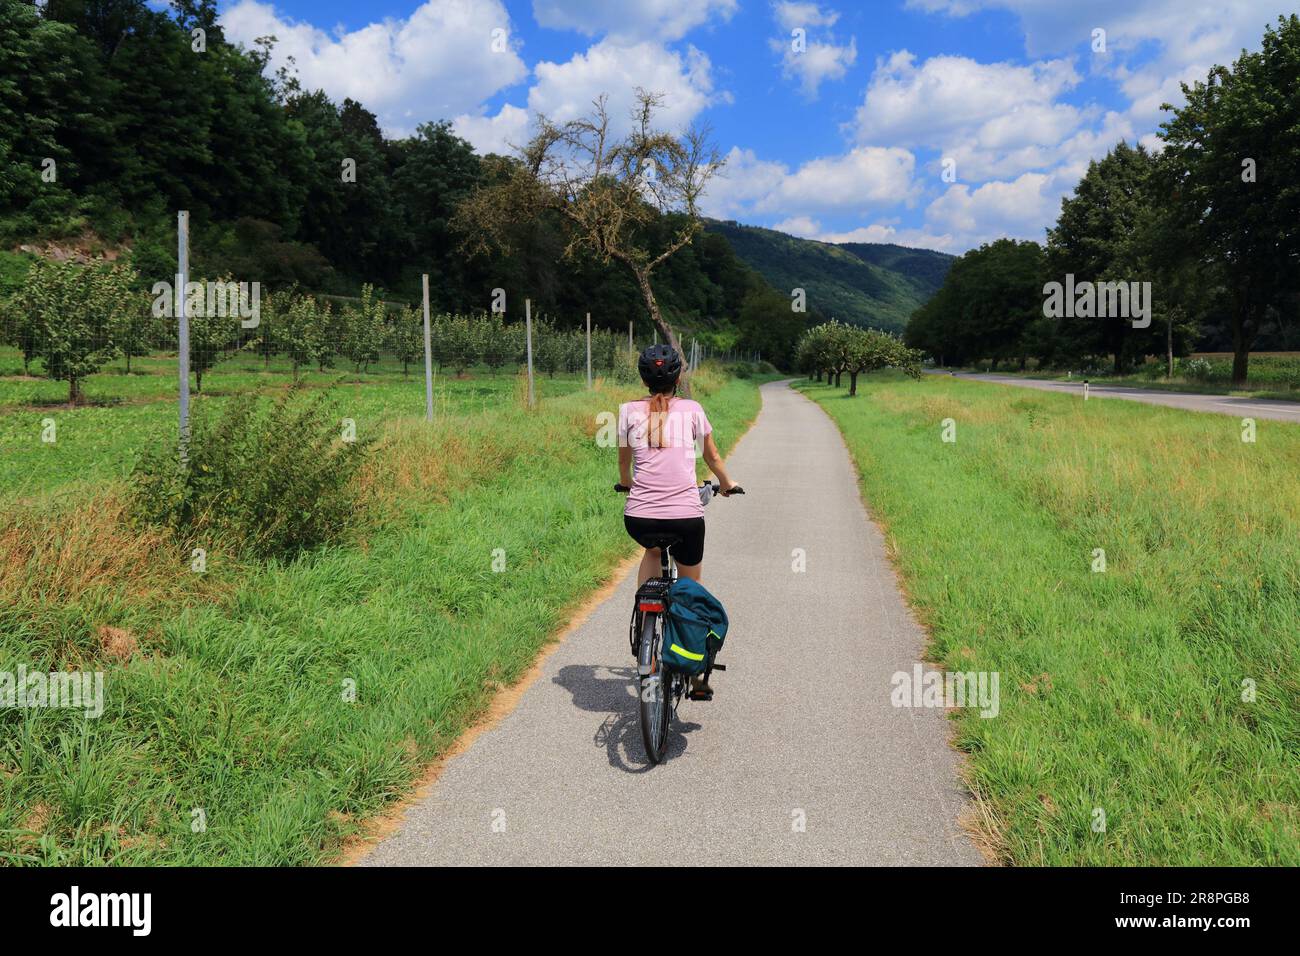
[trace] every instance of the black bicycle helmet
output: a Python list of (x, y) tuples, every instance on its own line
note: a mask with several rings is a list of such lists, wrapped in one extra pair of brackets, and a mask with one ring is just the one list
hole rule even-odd
[(682, 363), (679, 354), (668, 344), (656, 344), (645, 349), (639, 357), (638, 370), (643, 381), (652, 392), (665, 392), (671, 389), (678, 379), (682, 368)]

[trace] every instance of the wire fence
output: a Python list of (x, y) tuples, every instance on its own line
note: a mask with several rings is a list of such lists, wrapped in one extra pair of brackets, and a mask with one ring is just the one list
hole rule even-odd
[[(479, 406), (523, 400), (533, 407), (538, 391), (557, 393), (594, 385), (600, 379), (636, 384), (635, 353), (660, 337), (649, 323), (628, 323), (626, 332), (596, 327), (590, 314), (574, 317), (537, 314), (527, 300), (516, 318), (490, 309), (470, 314), (429, 310), (426, 275), (424, 302), (390, 298), (368, 284), (352, 297), (286, 288), (272, 290), (232, 276), (189, 275), (186, 224), (183, 216), (178, 224), (177, 274), (148, 284), (123, 261), (34, 258), (24, 276), (0, 289), (0, 476), (22, 485), (52, 473), (25, 466), (24, 453), (6, 456), (6, 450), (29, 446), (38, 428), (54, 442), (60, 422), (94, 420), (93, 428), (78, 428), (79, 456), (64, 452), (82, 475), (99, 474), (99, 465), (86, 460), (98, 453), (111, 464), (123, 449), (171, 441), (185, 460), (190, 397), (206, 406), (243, 393), (272, 391), (291, 382), (318, 388), (345, 382), (366, 392), (365, 414), (374, 417), (435, 416), (434, 381), (443, 398)], [(709, 358), (758, 358), (731, 352), (714, 353), (693, 337), (682, 344), (683, 358), (692, 370)], [(527, 389), (510, 381), (526, 374)], [(130, 467), (125, 457), (113, 473)]]

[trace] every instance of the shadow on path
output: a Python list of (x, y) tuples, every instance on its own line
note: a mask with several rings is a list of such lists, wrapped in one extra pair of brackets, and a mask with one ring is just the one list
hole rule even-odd
[[(638, 700), (634, 689), (636, 672), (632, 666), (618, 668), (604, 665), (566, 665), (560, 669), (552, 680), (570, 693), (574, 705), (580, 710), (605, 715), (593, 734), (593, 745), (606, 748), (609, 765), (630, 773), (643, 773), (653, 768), (647, 757), (641, 736)], [(670, 725), (664, 761), (670, 761), (684, 753), (688, 744), (686, 736), (701, 726), (675, 717)]]

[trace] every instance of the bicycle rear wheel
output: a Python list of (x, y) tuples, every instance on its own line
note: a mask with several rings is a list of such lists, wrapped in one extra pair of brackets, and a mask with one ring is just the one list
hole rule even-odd
[(671, 711), (671, 686), (660, 657), (662, 630), (661, 614), (647, 611), (643, 620), (638, 663), (640, 721), (644, 746), (651, 763), (657, 764), (662, 760), (665, 752)]

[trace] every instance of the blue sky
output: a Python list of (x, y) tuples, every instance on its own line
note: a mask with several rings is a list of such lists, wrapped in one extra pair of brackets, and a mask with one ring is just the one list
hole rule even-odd
[(294, 56), (302, 81), (339, 99), (351, 95), (376, 112), (387, 132), (400, 136), (426, 120), (447, 119), (482, 152), (523, 142), (538, 111), (560, 120), (575, 116), (604, 91), (617, 117), (624, 114), (637, 84), (665, 94), (664, 124), (708, 123), (728, 166), (706, 196), (706, 213), (829, 241), (888, 241), (957, 253), (1001, 236), (1039, 239), (1090, 160), (1102, 156), (1120, 138), (1154, 145), (1162, 101), (1180, 102), (1178, 81), (1204, 77), (1211, 64), (1230, 62), (1243, 47), (1256, 49), (1265, 25), (1294, 9), (1277, 0), (1089, 0), (882, 0), (868, 3), (749, 0), (384, 0), (362, 4), (338, 0), (227, 0), (219, 7), (228, 37), (245, 42), (269, 33), (279, 37), (278, 57)]

